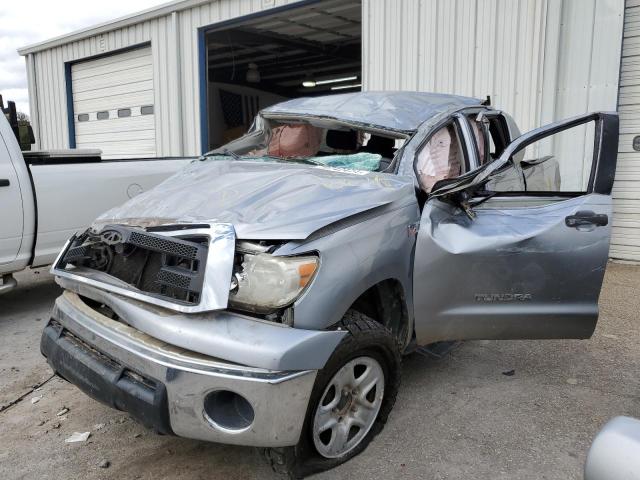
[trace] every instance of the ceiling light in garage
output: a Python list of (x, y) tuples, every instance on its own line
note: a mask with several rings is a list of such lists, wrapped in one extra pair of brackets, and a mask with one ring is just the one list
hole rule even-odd
[(357, 80), (358, 76), (349, 76), (351, 77), (333, 78), (335, 79), (320, 80), (316, 82), (317, 85), (321, 85), (334, 83), (338, 83), (342, 82), (349, 81)]
[[(335, 78), (331, 79), (319, 80), (315, 80), (311, 75), (307, 75), (304, 79), (302, 83), (303, 87), (312, 88), (319, 85), (323, 85), (348, 81), (358, 80), (358, 76), (354, 76)], [(348, 86), (344, 88), (349, 88)]]
[(260, 81), (260, 73), (258, 69), (258, 66), (254, 63), (249, 63), (248, 68), (246, 75), (246, 81), (250, 83), (259, 83)]
[(331, 87), (331, 90), (340, 90), (344, 89), (357, 88), (361, 87), (361, 85), (359, 82), (358, 84), (354, 84), (346, 85), (335, 86)]
[(311, 88), (316, 87), (317, 83), (313, 77), (313, 76), (309, 74), (307, 75), (306, 75), (302, 83), (302, 86), (306, 88)]

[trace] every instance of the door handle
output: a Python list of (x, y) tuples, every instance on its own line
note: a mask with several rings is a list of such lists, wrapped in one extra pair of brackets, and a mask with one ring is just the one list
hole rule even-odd
[(574, 214), (565, 218), (565, 225), (571, 228), (576, 228), (594, 226), (604, 226), (608, 225), (608, 215), (604, 214), (597, 214), (592, 211), (579, 211)]
[(6, 187), (10, 186), (10, 183), (9, 179), (0, 179), (0, 187)]

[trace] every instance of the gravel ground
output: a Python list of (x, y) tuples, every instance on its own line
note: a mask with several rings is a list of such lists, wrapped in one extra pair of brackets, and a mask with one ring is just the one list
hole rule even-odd
[[(587, 449), (594, 434), (610, 418), (619, 414), (640, 417), (640, 267), (610, 263), (600, 301), (601, 317), (594, 337), (587, 341), (477, 341), (465, 343), (439, 362), (414, 355), (405, 358), (403, 383), (388, 425), (363, 454), (337, 469), (318, 475), (317, 479), (360, 478), (484, 479), (580, 479)], [(263, 479), (274, 478), (253, 449), (221, 445), (154, 435), (123, 414), (96, 403), (63, 381), (53, 377), (39, 351), (39, 338), (53, 300), (60, 292), (45, 269), (18, 274), (20, 287), (0, 299), (0, 478), (56, 478), (62, 480), (97, 478), (148, 479)], [(74, 432), (92, 431), (85, 443), (68, 444), (63, 441)], [(513, 376), (502, 374), (515, 369)]]

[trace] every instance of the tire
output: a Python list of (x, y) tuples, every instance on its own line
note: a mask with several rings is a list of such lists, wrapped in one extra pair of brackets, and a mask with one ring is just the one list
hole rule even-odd
[[(336, 467), (361, 453), (382, 429), (395, 402), (400, 383), (401, 359), (399, 344), (387, 328), (359, 312), (350, 309), (338, 326), (350, 332), (338, 346), (323, 369), (319, 371), (312, 391), (299, 443), (295, 446), (262, 449), (262, 454), (275, 472), (293, 479), (298, 479)], [(365, 364), (367, 375), (374, 379), (375, 387), (367, 392), (359, 392), (357, 388), (345, 394), (341, 394), (339, 399), (331, 394), (340, 378), (352, 369), (362, 368)], [(314, 424), (317, 415), (322, 420), (327, 414), (338, 418), (344, 428), (334, 425), (342, 433), (329, 432), (329, 439), (334, 436), (350, 438), (342, 450), (331, 451), (332, 440), (326, 441), (326, 432), (314, 435)], [(359, 393), (378, 407), (377, 414), (369, 407), (358, 411), (359, 405), (353, 396)], [(367, 422), (362, 426), (351, 427), (351, 417), (366, 416)], [(338, 401), (337, 407), (332, 409), (330, 414), (323, 412), (327, 410), (326, 398), (333, 398), (331, 405)], [(383, 393), (380, 400), (376, 390), (379, 386)], [(375, 380), (383, 373), (383, 382)], [(321, 427), (316, 427), (315, 432), (321, 431)], [(346, 409), (345, 417), (339, 417)], [(344, 402), (343, 408), (336, 408)], [(318, 410), (322, 401), (322, 411)], [(360, 377), (354, 374), (357, 381)], [(351, 435), (353, 428), (356, 434)]]

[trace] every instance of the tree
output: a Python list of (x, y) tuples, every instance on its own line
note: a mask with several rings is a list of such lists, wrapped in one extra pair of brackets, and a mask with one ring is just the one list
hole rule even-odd
[(22, 122), (26, 122), (24, 123), (29, 124), (30, 120), (29, 115), (26, 114), (26, 113), (18, 111), (16, 114), (19, 124)]
[(16, 134), (22, 151), (31, 150), (31, 145), (35, 140), (32, 131), (30, 127), (31, 126), (29, 117), (26, 113), (18, 111), (16, 112), (17, 124), (17, 130)]

